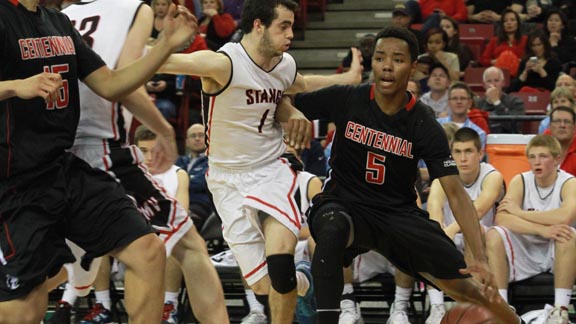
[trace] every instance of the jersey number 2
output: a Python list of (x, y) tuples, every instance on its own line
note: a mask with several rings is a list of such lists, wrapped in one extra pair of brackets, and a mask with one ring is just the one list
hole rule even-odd
[(385, 165), (384, 165), (386, 157), (372, 152), (368, 152), (367, 156), (366, 167), (365, 180), (369, 183), (376, 184), (380, 185), (384, 183), (385, 179)]
[[(69, 103), (69, 87), (68, 80), (63, 78), (62, 81), (62, 86), (58, 92), (58, 97), (55, 102), (52, 101), (47, 104), (47, 110), (61, 109), (67, 107)], [(49, 73), (59, 73), (61, 74), (69, 72), (69, 68), (68, 64), (58, 64), (60, 65), (44, 66), (44, 72)]]

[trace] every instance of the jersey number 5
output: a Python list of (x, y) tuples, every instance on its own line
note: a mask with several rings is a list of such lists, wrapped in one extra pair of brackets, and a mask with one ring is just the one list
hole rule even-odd
[(384, 164), (386, 157), (372, 152), (368, 152), (367, 157), (365, 178), (366, 182), (379, 185), (383, 184), (385, 180), (385, 172), (386, 168)]
[[(58, 92), (58, 97), (56, 101), (52, 101), (47, 104), (47, 110), (61, 109), (67, 107), (69, 103), (69, 87), (68, 80), (63, 78), (62, 81), (62, 86)], [(49, 73), (59, 73), (61, 74), (69, 72), (69, 68), (68, 64), (58, 64), (60, 65), (44, 66), (44, 72)]]

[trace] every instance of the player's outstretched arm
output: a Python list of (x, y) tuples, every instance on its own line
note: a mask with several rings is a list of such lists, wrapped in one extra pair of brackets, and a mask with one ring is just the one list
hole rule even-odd
[(47, 103), (52, 102), (58, 99), (59, 90), (62, 85), (62, 78), (60, 74), (54, 73), (45, 73), (45, 72), (33, 76), (26, 79), (18, 80), (0, 81), (0, 101), (14, 97), (18, 97), (24, 99), (31, 99), (37, 97), (43, 98)]
[(351, 65), (350, 70), (342, 74), (322, 75), (307, 75), (303, 76), (299, 72), (294, 83), (286, 92), (288, 94), (292, 94), (300, 92), (309, 92), (333, 85), (339, 84), (343, 85), (348, 84), (359, 84), (362, 80), (362, 73), (363, 69), (361, 52), (356, 48), (351, 48), (353, 55), (353, 59)]
[(150, 79), (171, 53), (189, 41), (194, 34), (197, 28), (196, 19), (188, 10), (183, 7), (176, 7), (171, 4), (168, 16), (165, 20), (163, 32), (155, 46), (151, 48), (147, 54), (137, 61), (119, 70), (111, 70), (104, 66), (93, 72), (83, 80), (91, 89), (99, 95), (111, 101), (116, 101), (133, 91)]
[(204, 50), (186, 54), (172, 54), (160, 69), (159, 73), (192, 75), (202, 77), (203, 87), (204, 91), (214, 92), (213, 89), (204, 89), (207, 85), (206, 82), (212, 82), (221, 88), (227, 84), (231, 77), (232, 65), (230, 60), (226, 55), (208, 50)]

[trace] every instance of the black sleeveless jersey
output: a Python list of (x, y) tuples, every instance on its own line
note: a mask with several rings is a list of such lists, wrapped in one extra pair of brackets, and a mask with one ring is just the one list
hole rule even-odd
[(82, 79), (105, 64), (83, 41), (66, 16), (55, 10), (50, 10), (39, 6), (37, 12), (31, 12), (14, 0), (0, 0), (0, 81), (23, 79), (45, 72), (61, 73), (63, 81), (58, 100), (47, 105), (40, 97), (29, 100), (25, 100), (14, 97), (0, 102), (0, 180), (16, 176), (29, 171), (39, 169), (59, 156), (73, 144), (80, 113), (79, 104), (78, 79)]
[(407, 92), (409, 100), (405, 108), (394, 115), (387, 115), (380, 110), (374, 98), (374, 86), (369, 84), (357, 86), (334, 86), (310, 93), (298, 94), (295, 103), (296, 107), (304, 112), (309, 119), (327, 119), (336, 123), (336, 131), (331, 152), (330, 164), (332, 168), (324, 188), (324, 193), (334, 195), (345, 201), (373, 206), (403, 207), (415, 205), (416, 195), (414, 186), (417, 173), (417, 164), (420, 159), (425, 160), (432, 179), (448, 175), (458, 174), (455, 162), (452, 158), (445, 133), (428, 108)]

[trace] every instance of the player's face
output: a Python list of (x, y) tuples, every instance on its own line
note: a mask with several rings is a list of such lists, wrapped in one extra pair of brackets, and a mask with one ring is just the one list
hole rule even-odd
[(575, 127), (574, 122), (570, 113), (565, 111), (555, 111), (551, 117), (550, 124), (550, 129), (551, 135), (561, 142), (569, 141), (573, 138), (574, 134)]
[(197, 154), (205, 152), (206, 147), (205, 143), (205, 139), (204, 126), (199, 124), (191, 126), (187, 133), (186, 144), (189, 150)]
[(480, 162), (483, 156), (483, 152), (478, 150), (475, 145), (473, 141), (469, 141), (465, 142), (453, 142), (452, 147), (452, 155), (455, 161), (460, 174), (461, 175), (472, 175), (477, 174), (479, 170)]
[(273, 20), (269, 27), (263, 27), (264, 31), (260, 46), (261, 49), (266, 56), (272, 57), (281, 55), (289, 49), (292, 40), (294, 36), (293, 29), (292, 29), (294, 21), (294, 12), (283, 6), (279, 6), (275, 9), (277, 14), (277, 18)]
[(153, 162), (152, 149), (154, 146), (156, 142), (156, 140), (140, 140), (137, 145), (138, 147), (142, 152), (144, 156), (144, 162), (147, 167), (151, 170), (151, 167)]
[(375, 87), (378, 92), (385, 95), (400, 93), (404, 94), (411, 74), (417, 63), (411, 61), (409, 46), (406, 41), (396, 38), (380, 38), (376, 44), (372, 60), (372, 65)]
[(537, 179), (543, 180), (547, 180), (549, 177), (553, 176), (556, 171), (559, 162), (559, 158), (554, 158), (549, 148), (541, 146), (535, 146), (530, 148), (527, 155), (531, 170)]

